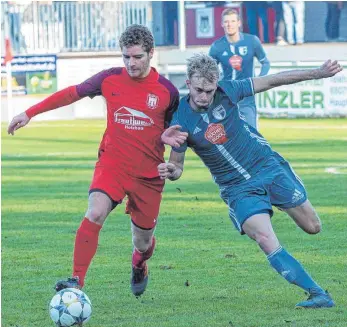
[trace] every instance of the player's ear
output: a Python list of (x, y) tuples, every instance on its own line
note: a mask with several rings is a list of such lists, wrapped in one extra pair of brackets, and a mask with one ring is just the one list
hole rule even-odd
[(149, 52), (149, 58), (152, 59), (153, 58), (154, 48), (152, 48)]
[(186, 85), (189, 87), (191, 84), (190, 80), (188, 78), (186, 81)]

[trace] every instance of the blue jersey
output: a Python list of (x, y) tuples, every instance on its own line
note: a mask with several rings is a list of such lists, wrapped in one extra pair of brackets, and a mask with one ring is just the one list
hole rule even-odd
[[(254, 58), (256, 57), (262, 66), (260, 76), (267, 74), (270, 68), (270, 64), (267, 58), (264, 50), (260, 42), (259, 38), (253, 35), (242, 33), (240, 33), (240, 40), (235, 43), (230, 43), (225, 36), (215, 41), (211, 46), (209, 53), (210, 56), (214, 58), (217, 62), (221, 64), (223, 72), (223, 80), (239, 80), (251, 77), (254, 77)], [(241, 59), (233, 61), (233, 57), (237, 57)]]
[[(256, 57), (262, 66), (260, 76), (267, 74), (270, 68), (270, 64), (258, 37), (248, 34), (240, 33), (240, 41), (231, 44), (225, 36), (215, 41), (210, 48), (209, 55), (214, 58), (217, 62), (221, 64), (223, 72), (223, 80), (240, 80), (251, 77), (254, 77), (254, 58)], [(257, 116), (255, 98), (254, 96), (249, 96), (239, 103), (239, 109), (245, 117), (247, 122), (256, 129), (257, 123)]]
[(182, 126), (182, 130), (188, 132), (188, 136), (187, 141), (178, 148), (172, 148), (177, 152), (185, 152), (188, 146), (198, 155), (209, 169), (215, 182), (221, 187), (249, 179), (257, 173), (273, 152), (269, 144), (257, 130), (247, 124), (239, 113), (238, 107), (237, 103), (243, 98), (254, 94), (252, 80), (249, 78), (241, 81), (220, 81), (212, 103), (206, 112), (203, 113), (194, 111), (189, 104), (189, 95), (181, 99), (178, 110), (174, 114), (171, 125), (178, 124)]

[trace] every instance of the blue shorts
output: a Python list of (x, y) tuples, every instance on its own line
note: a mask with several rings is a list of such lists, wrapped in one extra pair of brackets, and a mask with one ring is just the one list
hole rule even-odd
[(289, 163), (278, 154), (274, 153), (262, 167), (257, 174), (253, 176), (248, 180), (235, 185), (223, 186), (221, 193), (222, 198), (229, 208), (229, 215), (236, 228), (243, 234), (242, 225), (247, 219), (256, 214), (267, 213), (271, 216), (273, 215), (272, 205), (280, 209), (286, 209), (299, 206), (307, 200), (307, 194), (301, 179), (295, 173)]

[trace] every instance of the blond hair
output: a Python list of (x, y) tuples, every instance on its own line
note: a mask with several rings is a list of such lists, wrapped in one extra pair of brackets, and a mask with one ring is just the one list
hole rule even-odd
[(226, 8), (228, 9), (224, 9), (221, 15), (221, 20), (223, 20), (224, 16), (232, 15), (236, 15), (238, 19), (239, 20), (240, 20), (240, 16), (239, 12), (234, 9), (230, 8)]
[(218, 81), (219, 77), (219, 69), (217, 63), (213, 58), (208, 55), (204, 53), (197, 53), (187, 60), (187, 76), (190, 81), (194, 75), (197, 77), (202, 77), (207, 79), (208, 81), (213, 82)]

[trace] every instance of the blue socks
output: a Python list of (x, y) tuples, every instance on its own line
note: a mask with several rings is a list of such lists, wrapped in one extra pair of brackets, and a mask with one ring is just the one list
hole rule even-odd
[(294, 284), (300, 287), (309, 293), (320, 294), (325, 294), (325, 292), (311, 277), (304, 269), (301, 264), (284, 249), (280, 245), (280, 247), (268, 255), (267, 254), (267, 258), (274, 269), (283, 277), (290, 283)]

